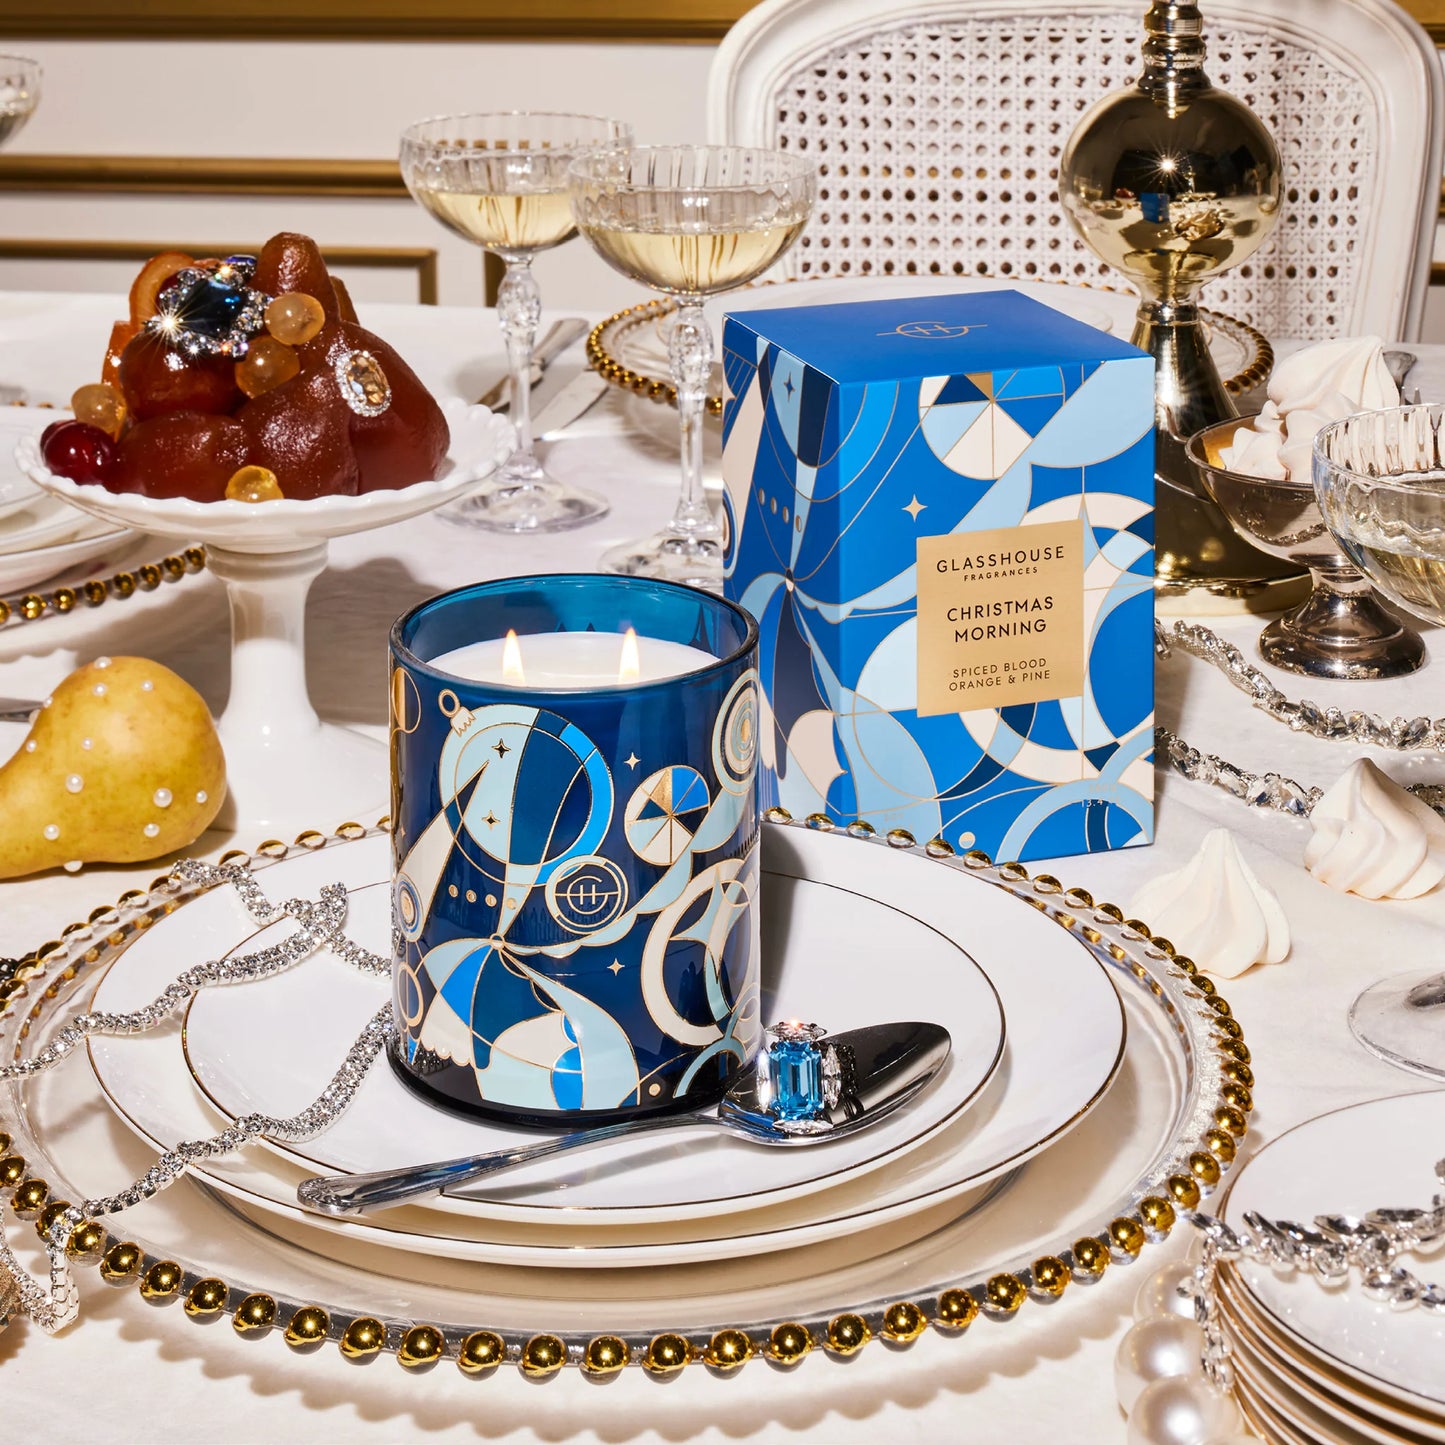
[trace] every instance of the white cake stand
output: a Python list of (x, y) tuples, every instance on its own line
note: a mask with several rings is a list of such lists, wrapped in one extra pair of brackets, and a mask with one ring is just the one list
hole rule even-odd
[(39, 486), (94, 516), (147, 533), (206, 545), (208, 568), (228, 587), (231, 615), (231, 684), (229, 701), (217, 725), (226, 758), (228, 801), (218, 821), (221, 826), (290, 838), (303, 829), (346, 816), (369, 824), (387, 810), (388, 774), (386, 745), (349, 728), (322, 722), (309, 698), (305, 672), (305, 600), (312, 583), (326, 565), (329, 539), (402, 521), (453, 501), (491, 473), (511, 452), (514, 434), (505, 419), (456, 399), (445, 405), (452, 443), (439, 477), (407, 488), (299, 501), (206, 503), (114, 493), (52, 474), (43, 464), (36, 436), (21, 440), (14, 453), (22, 470)]

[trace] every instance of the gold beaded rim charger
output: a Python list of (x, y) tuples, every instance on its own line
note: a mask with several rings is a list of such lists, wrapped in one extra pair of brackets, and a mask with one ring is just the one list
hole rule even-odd
[[(301, 1249), (280, 1246), (184, 1180), (113, 1222), (123, 1235), (84, 1223), (71, 1236), (73, 1257), (98, 1264), (103, 1277), (154, 1302), (183, 1301), (191, 1318), (227, 1317), (242, 1334), (282, 1333), (297, 1350), (331, 1341), (353, 1359), (389, 1350), (408, 1368), (450, 1358), (467, 1374), (515, 1363), (528, 1375), (547, 1376), (569, 1364), (602, 1375), (631, 1362), (661, 1376), (699, 1362), (723, 1374), (755, 1355), (793, 1364), (815, 1346), (845, 1356), (880, 1336), (904, 1344), (930, 1326), (948, 1332), (1013, 1316), (1079, 1293), (1108, 1270), (1132, 1261), (1218, 1184), (1248, 1126), (1252, 1079), (1241, 1029), (1211, 983), (1146, 927), (1054, 879), (895, 833), (884, 839), (859, 823), (848, 829), (861, 848), (909, 850), (997, 885), (1083, 938), (1111, 967), (1131, 1019), (1125, 1068), (1103, 1104), (1060, 1144), (1045, 1152), (973, 1213), (908, 1246), (850, 1253), (848, 1240), (765, 1259), (622, 1273), (469, 1267), (370, 1250), (363, 1259), (341, 1258), (333, 1242)], [(143, 1171), (154, 1156), (110, 1112), (83, 1068), (61, 1069), (0, 1091), (0, 1186), (22, 1195), (30, 1219), (64, 1199), (89, 1197)], [(38, 949), (0, 989), (0, 1052), (27, 1057), (85, 999), (97, 973), (137, 935), (194, 896), (196, 889), (161, 879)], [(336, 848), (368, 831), (352, 823), (337, 838), (305, 833), (295, 845), (264, 844), (257, 863), (300, 849)], [(832, 828), (824, 819), (798, 824), (774, 814), (772, 826)], [(1068, 1028), (1067, 999), (1059, 999), (1059, 1029)]]

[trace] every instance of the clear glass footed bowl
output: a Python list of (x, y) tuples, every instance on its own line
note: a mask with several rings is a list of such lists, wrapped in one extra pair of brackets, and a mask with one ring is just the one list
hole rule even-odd
[(1324, 520), (1350, 559), (1381, 594), (1400, 607), (1427, 621), (1445, 624), (1445, 445), (1442, 440), (1445, 406), (1421, 405), (1356, 415), (1320, 430), (1314, 448), (1313, 479)]

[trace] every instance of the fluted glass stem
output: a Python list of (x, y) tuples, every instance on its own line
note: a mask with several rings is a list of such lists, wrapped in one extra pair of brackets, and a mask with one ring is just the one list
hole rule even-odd
[(712, 339), (700, 299), (686, 298), (679, 303), (678, 313), (669, 338), (669, 356), (679, 411), (682, 476), (682, 490), (671, 524), (674, 531), (689, 538), (717, 537), (721, 531), (705, 500), (703, 480), (704, 417), (713, 357)]
[(510, 372), (510, 418), (516, 431), (517, 446), (505, 468), (507, 474), (520, 481), (534, 481), (542, 471), (534, 456), (531, 420), (530, 374), (534, 343), (540, 320), (541, 306), (540, 289), (532, 272), (530, 258), (508, 259), (504, 278), (499, 289), (496, 310), (505, 340)]

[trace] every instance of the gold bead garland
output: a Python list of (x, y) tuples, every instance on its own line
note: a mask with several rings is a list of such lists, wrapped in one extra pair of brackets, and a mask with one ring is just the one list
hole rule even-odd
[(82, 600), (90, 609), (99, 606), (111, 596), (124, 600), (134, 595), (137, 589), (153, 592), (163, 581), (174, 583), (187, 575), (201, 572), (206, 566), (205, 548), (192, 545), (179, 553), (162, 557), (159, 562), (142, 564), (133, 571), (122, 571), (107, 579), (93, 579), (78, 588), (60, 587), (48, 592), (32, 592), (0, 600), (0, 627), (36, 621), (48, 615), (70, 614)]
[[(1172, 1174), (1134, 1206), (1139, 1217), (1123, 1215), (1110, 1223), (1106, 1243), (1094, 1237), (1077, 1240), (1067, 1259), (1043, 1255), (1023, 1275), (995, 1274), (976, 1295), (965, 1289), (944, 1290), (928, 1309), (910, 1300), (899, 1300), (874, 1315), (845, 1312), (818, 1326), (817, 1340), (831, 1354), (851, 1355), (877, 1336), (898, 1345), (917, 1339), (931, 1322), (946, 1331), (962, 1331), (983, 1311), (999, 1317), (1015, 1313), (1027, 1298), (1058, 1298), (1072, 1279), (1096, 1278), (1108, 1266), (1111, 1248), (1121, 1256), (1137, 1255), (1149, 1234), (1166, 1234), (1176, 1221), (1175, 1207), (1193, 1208), (1232, 1160), (1253, 1108), (1253, 1075), (1241, 1030), (1223, 1000), (1199, 987), (1212, 1009), (1221, 1086), (1202, 1146), (1187, 1157), (1189, 1173)], [(185, 901), (164, 877), (152, 881), (150, 892), (131, 890), (113, 907), (101, 908), (8, 968), (0, 1016), (56, 961), (69, 965), (35, 1002), (17, 1034), (21, 1040), (84, 965), (97, 962)], [(705, 1344), (674, 1333), (659, 1334), (635, 1351), (619, 1336), (596, 1336), (572, 1358), (584, 1373), (606, 1376), (637, 1360), (650, 1374), (668, 1376), (695, 1362), (729, 1374), (758, 1352), (779, 1364), (795, 1364), (810, 1352), (816, 1339), (806, 1324), (786, 1321), (757, 1342), (743, 1330), (720, 1328)], [(339, 1336), (331, 1336), (331, 1315), (321, 1305), (287, 1304), (260, 1292), (245, 1295), (231, 1313), (233, 1326), (243, 1336), (270, 1332), (285, 1318), (284, 1337), (291, 1348), (307, 1349), (335, 1337), (344, 1356), (361, 1360), (392, 1347), (405, 1367), (418, 1370), (450, 1353), (439, 1328), (416, 1324), (390, 1340), (383, 1322), (366, 1317), (351, 1320)], [(72, 1258), (99, 1259), (99, 1273), (112, 1284), (135, 1279), (140, 1295), (154, 1303), (183, 1297), (187, 1316), (201, 1321), (224, 1312), (233, 1293), (221, 1279), (200, 1279), (187, 1289), (181, 1264), (146, 1256), (139, 1244), (110, 1238), (99, 1221), (76, 1224), (64, 1246)], [(47, 1181), (27, 1177), (24, 1157), (9, 1153), (13, 1138), (0, 1130), (0, 1182), (14, 1189), (11, 1204), (18, 1214), (39, 1215), (36, 1230), (46, 1232), (71, 1208), (64, 1200), (50, 1201)], [(1043, 900), (1061, 894), (1070, 908), (1093, 908), (1096, 923), (1133, 928), (1146, 939), (1144, 924), (1129, 924), (1112, 904), (1098, 905), (1080, 889), (1064, 892), (1056, 879), (1041, 874), (1030, 884), (1038, 899), (1024, 897), (1061, 924), (1080, 925)], [(455, 1347), (458, 1367), (468, 1374), (492, 1371), (509, 1356), (504, 1337), (490, 1330), (476, 1330)], [(558, 1335), (538, 1335), (513, 1349), (524, 1374), (553, 1375), (569, 1362), (568, 1344)], [(326, 847), (328, 838), (312, 830), (289, 845), (276, 839), (256, 851), (263, 858), (284, 858), (294, 849)], [(1026, 868), (1015, 863), (995, 871), (1019, 889), (1030, 882)], [(896, 829), (879, 845), (918, 847), (912, 835)], [(1147, 970), (1119, 949), (1116, 957), (1148, 985)], [(841, 826), (822, 814), (800, 823), (823, 832)], [(335, 830), (338, 838), (364, 837), (368, 830), (353, 822)], [(993, 868), (986, 856), (973, 851), (959, 866)], [(874, 834), (867, 822), (855, 821), (846, 830), (861, 839)], [(923, 851), (947, 858), (954, 850), (937, 839)], [(1152, 939), (1151, 950), (1165, 958), (1173, 952), (1168, 940)], [(1187, 976), (1190, 960), (1173, 957), (1173, 966)], [(233, 850), (226, 860), (249, 862), (252, 856)], [(102, 937), (82, 954), (82, 943)]]

